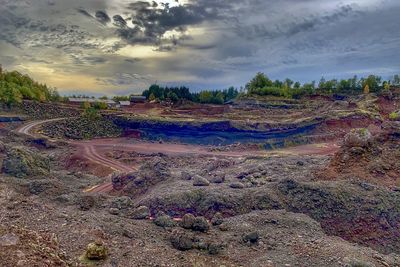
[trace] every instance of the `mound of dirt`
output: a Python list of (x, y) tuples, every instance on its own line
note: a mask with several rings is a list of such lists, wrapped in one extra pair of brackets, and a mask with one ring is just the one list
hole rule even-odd
[(50, 170), (50, 166), (49, 159), (38, 154), (23, 147), (7, 147), (6, 152), (6, 156), (4, 160), (3, 159), (2, 171), (7, 174), (17, 177), (21, 178), (29, 176), (45, 175), (49, 174)]
[(345, 140), (353, 139), (351, 142), (346, 141), (339, 151), (335, 155), (328, 166), (317, 174), (318, 179), (325, 180), (358, 180), (368, 182), (377, 185), (391, 188), (400, 187), (400, 135), (397, 135), (396, 129), (400, 132), (400, 126), (397, 128), (396, 122), (386, 122), (383, 127), (384, 132), (373, 137), (367, 133), (368, 139), (357, 139), (353, 133), (350, 133), (351, 137)]

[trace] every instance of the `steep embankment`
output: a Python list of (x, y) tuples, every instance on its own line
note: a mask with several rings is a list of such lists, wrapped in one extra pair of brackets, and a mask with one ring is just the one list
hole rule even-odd
[(319, 119), (304, 120), (304, 121), (292, 123), (248, 123), (240, 121), (217, 120), (211, 121), (198, 121), (190, 120), (182, 121), (135, 118), (129, 118), (121, 116), (117, 116), (112, 119), (114, 123), (123, 129), (126, 135), (133, 132), (138, 136), (150, 140), (161, 140), (193, 144), (212, 145), (227, 145), (235, 143), (252, 143), (267, 144), (272, 140), (277, 143), (289, 138), (294, 138), (309, 133), (320, 123)]

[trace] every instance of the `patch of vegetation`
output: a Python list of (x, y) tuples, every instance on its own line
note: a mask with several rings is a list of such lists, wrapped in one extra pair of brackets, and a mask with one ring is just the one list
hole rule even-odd
[(399, 120), (400, 118), (400, 111), (396, 112), (393, 112), (389, 114), (389, 119), (394, 121), (395, 120)]
[[(359, 78), (356, 76), (352, 77), (354, 78), (338, 80), (337, 79), (327, 80), (323, 77), (317, 85), (315, 81), (301, 85), (301, 82), (295, 82), (289, 78), (282, 81), (278, 80), (272, 81), (264, 73), (257, 73), (255, 77), (246, 85), (247, 95), (274, 96), (285, 98), (292, 98), (297, 99), (302, 97), (316, 94), (317, 95), (326, 95), (330, 96), (339, 95), (356, 95), (374, 93), (379, 93), (385, 90), (390, 90), (390, 81), (382, 81), (381, 76), (371, 75), (365, 78)], [(396, 77), (392, 83), (396, 84)]]
[(38, 83), (28, 76), (15, 71), (8, 72), (3, 70), (0, 65), (0, 101), (9, 107), (22, 102), (22, 100), (33, 100), (41, 102), (56, 101), (61, 99), (56, 89), (48, 87), (47, 85)]

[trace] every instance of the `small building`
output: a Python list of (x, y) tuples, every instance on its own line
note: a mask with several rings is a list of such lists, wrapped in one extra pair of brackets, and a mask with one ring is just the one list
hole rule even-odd
[(96, 101), (95, 99), (91, 98), (68, 98), (68, 101), (73, 104), (79, 104), (87, 102), (90, 103), (95, 103)]
[(75, 104), (79, 105), (83, 103), (87, 102), (91, 104), (98, 103), (103, 103), (107, 104), (108, 107), (114, 107), (118, 104), (115, 101), (111, 100), (107, 100), (91, 98), (68, 98), (68, 100), (71, 104)]
[(131, 102), (129, 101), (119, 101), (120, 108), (121, 107), (126, 107), (131, 105)]
[(130, 101), (132, 103), (145, 103), (146, 101), (146, 97), (144, 96), (131, 96)]

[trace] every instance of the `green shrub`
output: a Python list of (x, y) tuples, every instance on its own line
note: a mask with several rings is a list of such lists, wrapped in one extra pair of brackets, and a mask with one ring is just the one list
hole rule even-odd
[(400, 114), (399, 116), (400, 111), (398, 112), (393, 112), (389, 114), (389, 119), (392, 120), (399, 120), (400, 118)]

